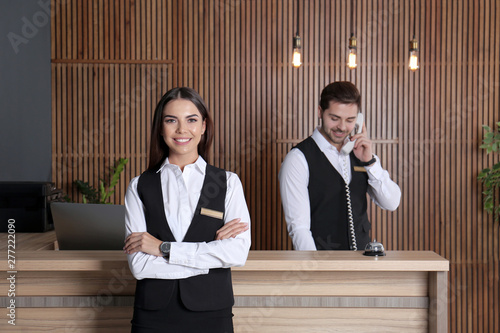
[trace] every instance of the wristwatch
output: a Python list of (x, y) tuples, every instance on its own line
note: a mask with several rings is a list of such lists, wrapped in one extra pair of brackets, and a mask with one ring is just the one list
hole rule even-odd
[(171, 246), (171, 242), (162, 242), (160, 246), (160, 251), (163, 255), (164, 257), (169, 258), (169, 255)]

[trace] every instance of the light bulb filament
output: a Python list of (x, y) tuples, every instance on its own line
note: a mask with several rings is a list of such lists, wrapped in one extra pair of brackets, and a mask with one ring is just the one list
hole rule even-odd
[(355, 49), (351, 49), (349, 54), (348, 57), (348, 62), (347, 66), (351, 69), (353, 69), (357, 67), (357, 58), (356, 51)]
[(418, 63), (418, 57), (416, 51), (411, 51), (410, 53), (409, 68), (410, 70), (415, 71), (419, 68)]
[(302, 63), (301, 62), (301, 55), (299, 49), (295, 49), (293, 53), (292, 64), (295, 67), (300, 67)]

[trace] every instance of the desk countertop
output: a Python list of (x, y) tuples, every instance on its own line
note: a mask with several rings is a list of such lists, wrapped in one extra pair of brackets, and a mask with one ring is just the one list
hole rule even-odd
[[(387, 256), (371, 257), (362, 255), (362, 251), (250, 251), (246, 265), (242, 267), (234, 267), (235, 271), (374, 271), (449, 271), (449, 261), (431, 251), (387, 251)], [(68, 271), (99, 270), (124, 267), (128, 265), (125, 254), (120, 251), (60, 251), (54, 250), (55, 232), (51, 232), (35, 234), (21, 233), (16, 234), (16, 269), (20, 271)], [(0, 270), (7, 270), (7, 260), (0, 261)], [(7, 250), (7, 242), (2, 242), (2, 252)], [(1, 236), (7, 238), (7, 233)]]

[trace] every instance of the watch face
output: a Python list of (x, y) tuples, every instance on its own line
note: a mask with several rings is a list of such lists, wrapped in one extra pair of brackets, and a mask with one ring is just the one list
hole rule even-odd
[(164, 253), (168, 253), (170, 249), (169, 243), (167, 242), (163, 242), (160, 247), (161, 251)]

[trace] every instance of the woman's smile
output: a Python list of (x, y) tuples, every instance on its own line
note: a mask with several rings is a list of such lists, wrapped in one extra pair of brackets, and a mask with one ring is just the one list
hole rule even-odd
[(185, 144), (189, 143), (192, 139), (190, 138), (174, 138), (174, 141), (177, 143), (182, 145)]

